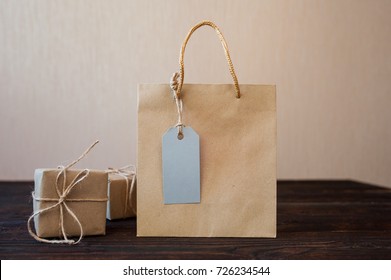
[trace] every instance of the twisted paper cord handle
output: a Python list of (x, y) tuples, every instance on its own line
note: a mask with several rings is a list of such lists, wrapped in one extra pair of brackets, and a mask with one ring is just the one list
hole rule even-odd
[[(188, 42), (192, 34), (199, 28), (203, 26), (209, 26), (213, 28), (216, 32), (220, 40), (223, 47), (226, 58), (233, 81), (237, 98), (240, 98), (241, 95), (238, 81), (231, 58), (229, 53), (228, 46), (224, 37), (217, 25), (210, 21), (202, 21), (194, 26), (188, 33), (183, 43), (181, 48), (179, 60), (180, 68), (178, 75), (180, 80), (173, 83), (177, 84), (175, 86), (176, 97), (177, 96), (179, 100), (181, 96), (181, 92), (184, 80), (184, 59), (185, 49)], [(175, 78), (171, 80), (176, 80)]]

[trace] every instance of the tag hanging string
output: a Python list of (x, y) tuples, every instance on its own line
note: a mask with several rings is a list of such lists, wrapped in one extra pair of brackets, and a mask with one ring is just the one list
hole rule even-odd
[[(133, 211), (134, 214), (137, 214), (136, 204), (134, 206), (131, 200), (131, 195), (133, 192), (135, 187), (136, 175), (136, 169), (134, 165), (129, 165), (116, 169), (112, 168), (108, 168), (107, 174), (116, 174), (122, 177), (126, 180), (126, 188), (125, 201), (125, 205), (123, 211), (123, 215), (125, 218), (126, 213), (129, 208)], [(129, 178), (131, 181), (130, 185), (129, 183)]]
[(175, 126), (176, 127), (178, 128), (178, 139), (182, 139), (183, 137), (183, 127), (185, 126), (183, 123), (183, 102), (181, 97), (180, 99), (177, 94), (179, 73), (174, 73), (171, 78), (170, 82), (170, 86), (173, 97), (175, 101), (176, 107), (177, 108), (178, 120)]
[[(80, 242), (84, 234), (83, 228), (81, 222), (73, 211), (67, 204), (67, 202), (107, 202), (107, 198), (100, 199), (92, 198), (72, 199), (68, 198), (69, 193), (79, 184), (88, 177), (90, 173), (90, 169), (85, 169), (79, 172), (69, 185), (67, 187), (66, 184), (67, 170), (86, 156), (90, 151), (99, 141), (95, 141), (81, 156), (66, 166), (59, 166), (58, 168), (60, 171), (56, 178), (56, 191), (59, 198), (48, 198), (36, 197), (34, 192), (32, 192), (32, 196), (35, 201), (46, 202), (56, 202), (52, 205), (34, 212), (29, 218), (27, 222), (28, 231), (31, 236), (38, 241), (46, 243), (57, 244), (76, 244)], [(59, 222), (59, 229), (60, 233), (63, 237), (63, 239), (56, 240), (52, 240), (41, 238), (35, 233), (33, 231), (31, 225), (33, 218), (45, 212), (50, 211), (58, 207), (60, 211)], [(64, 212), (67, 211), (79, 227), (80, 231), (79, 237), (76, 241), (72, 239), (68, 239), (64, 224)], [(62, 175), (62, 180), (59, 179)], [(62, 184), (59, 184), (61, 180)]]

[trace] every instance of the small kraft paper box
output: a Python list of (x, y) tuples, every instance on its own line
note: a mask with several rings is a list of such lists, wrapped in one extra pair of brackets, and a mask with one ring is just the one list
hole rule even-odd
[(107, 205), (107, 209), (106, 218), (110, 220), (128, 218), (136, 216), (136, 179), (134, 173), (129, 174), (117, 173), (109, 173), (108, 194), (109, 199)]
[[(83, 235), (105, 235), (106, 223), (107, 189), (108, 175), (106, 171), (93, 170), (51, 169), (36, 169), (34, 177), (35, 183), (35, 190), (33, 194), (34, 224), (36, 232), (36, 236), (32, 236), (39, 241), (51, 243), (76, 243), (80, 241)], [(42, 239), (48, 237), (62, 237), (65, 239), (54, 242), (50, 240)], [(67, 239), (71, 236), (78, 236), (79, 240), (76, 242)], [(30, 224), (29, 230), (31, 234)]]

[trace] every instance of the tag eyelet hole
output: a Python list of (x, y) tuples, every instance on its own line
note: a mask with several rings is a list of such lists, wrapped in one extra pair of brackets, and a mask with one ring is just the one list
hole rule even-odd
[(182, 140), (184, 138), (184, 134), (182, 132), (178, 132), (177, 138), (179, 139), (177, 140)]

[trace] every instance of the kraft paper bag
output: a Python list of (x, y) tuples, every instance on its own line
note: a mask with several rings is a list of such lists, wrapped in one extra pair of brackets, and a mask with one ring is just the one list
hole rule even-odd
[[(226, 43), (217, 26), (211, 22), (206, 21), (198, 24), (190, 31), (182, 47), (181, 55), (180, 92), (174, 87), (175, 96), (183, 101), (183, 122), (199, 134), (201, 198), (200, 203), (188, 204), (164, 204), (162, 176), (162, 137), (169, 128), (174, 127), (178, 114), (171, 92), (176, 83), (166, 84), (143, 84), (138, 86), (138, 151), (137, 236), (213, 237), (276, 237), (276, 90), (274, 85), (246, 85), (238, 84), (229, 55)], [(191, 34), (198, 28), (205, 25), (214, 27), (222, 42), (235, 84), (183, 84), (183, 57), (186, 44)]]

